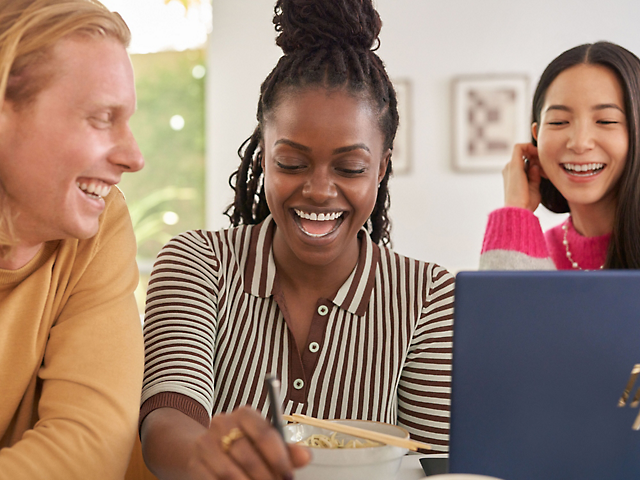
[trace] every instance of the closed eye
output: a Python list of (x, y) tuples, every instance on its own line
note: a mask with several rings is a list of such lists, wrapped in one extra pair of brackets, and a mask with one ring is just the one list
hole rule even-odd
[(101, 114), (103, 115), (98, 115), (90, 117), (89, 121), (97, 128), (104, 128), (108, 127), (111, 123), (113, 117), (109, 114)]
[(366, 170), (365, 168), (357, 169), (351, 169), (341, 168), (337, 170), (343, 174), (350, 175), (356, 175), (364, 173)]
[(280, 162), (276, 161), (276, 165), (280, 168), (284, 170), (293, 171), (299, 170), (305, 167), (303, 166), (305, 165), (293, 164), (287, 164)]

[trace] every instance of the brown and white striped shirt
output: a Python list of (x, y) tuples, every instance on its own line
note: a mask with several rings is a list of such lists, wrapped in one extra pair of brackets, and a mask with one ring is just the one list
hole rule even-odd
[(272, 248), (275, 224), (270, 216), (262, 224), (217, 231), (188, 231), (171, 240), (159, 253), (148, 287), (144, 332), (146, 359), (140, 420), (153, 409), (166, 406), (176, 408), (208, 427), (212, 414), (229, 412), (242, 405), (250, 405), (267, 416), (268, 400), (263, 386), (265, 374), (273, 373), (282, 380), (283, 412), (304, 414), (319, 418), (354, 418), (396, 423), (409, 430), (412, 437), (432, 444), (436, 451), (447, 451), (448, 441), (454, 278), (438, 265), (408, 259), (372, 242), (364, 229), (359, 232), (360, 250), (357, 267), (332, 298), (319, 298), (305, 349), (299, 351), (287, 324), (286, 303), (279, 285)]

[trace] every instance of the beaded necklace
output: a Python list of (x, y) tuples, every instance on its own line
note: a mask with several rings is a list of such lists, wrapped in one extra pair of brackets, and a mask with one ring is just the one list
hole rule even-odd
[[(569, 219), (562, 225), (563, 233), (563, 242), (562, 242), (565, 247), (566, 256), (571, 264), (573, 269), (582, 270), (584, 269), (573, 259), (571, 252), (569, 248), (569, 244), (567, 236), (568, 232), (569, 223), (572, 221)], [(598, 268), (603, 270), (604, 264)]]

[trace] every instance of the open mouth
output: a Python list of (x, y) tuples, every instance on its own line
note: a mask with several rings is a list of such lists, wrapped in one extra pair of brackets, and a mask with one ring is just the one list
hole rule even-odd
[(340, 211), (323, 213), (308, 213), (298, 209), (294, 209), (295, 213), (294, 219), (299, 228), (308, 236), (316, 238), (324, 237), (334, 232), (341, 224), (344, 220), (344, 212)]
[(75, 183), (79, 189), (88, 197), (94, 199), (99, 199), (105, 197), (109, 193), (111, 189), (111, 185), (106, 184), (100, 181), (79, 181)]
[(606, 165), (602, 163), (577, 164), (565, 163), (561, 164), (561, 165), (565, 171), (571, 175), (575, 176), (584, 177), (595, 175), (604, 169)]

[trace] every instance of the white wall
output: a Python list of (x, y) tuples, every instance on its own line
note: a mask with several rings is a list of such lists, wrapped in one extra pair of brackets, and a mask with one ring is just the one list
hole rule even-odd
[[(487, 214), (502, 204), (502, 181), (500, 173), (460, 173), (452, 169), (452, 129), (450, 83), (454, 76), (465, 74), (524, 73), (530, 75), (532, 91), (545, 65), (563, 51), (578, 44), (600, 40), (613, 41), (640, 55), (640, 2), (635, 0), (537, 0), (530, 2), (522, 0), (377, 0), (376, 4), (383, 21), (379, 54), (392, 78), (410, 79), (412, 86), (412, 171), (406, 175), (396, 175), (391, 182), (391, 201), (392, 236), (395, 251), (420, 259), (438, 262), (453, 271), (476, 268)], [(226, 180), (240, 162), (235, 152), (243, 140), (250, 135), (256, 124), (255, 116), (260, 84), (275, 64), (281, 53), (275, 45), (272, 18), (274, 0), (213, 0), (213, 31), (210, 37), (208, 78), (207, 227), (213, 229), (229, 226), (222, 212), (233, 196)], [(544, 228), (559, 223), (553, 214), (542, 212)]]

